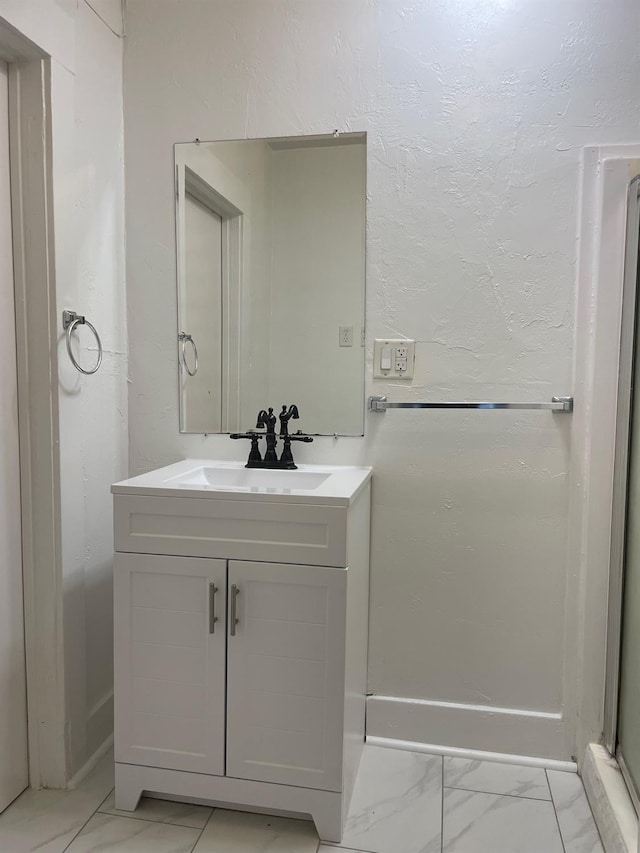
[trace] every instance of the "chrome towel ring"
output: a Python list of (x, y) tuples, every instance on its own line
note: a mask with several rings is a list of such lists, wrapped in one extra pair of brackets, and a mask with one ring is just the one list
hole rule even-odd
[[(84, 316), (72, 311), (64, 310), (62, 316), (63, 327), (66, 331), (66, 348), (71, 361), (75, 368), (84, 375), (91, 375), (96, 373), (101, 366), (103, 355), (102, 343), (96, 328)], [(93, 333), (95, 337), (98, 349), (98, 355), (96, 363), (92, 368), (88, 369), (83, 368), (78, 362), (73, 354), (71, 342), (71, 336), (76, 327), (80, 325), (86, 325)]]
[[(191, 335), (184, 332), (180, 332), (178, 338), (181, 343), (181, 347), (180, 360), (189, 376), (194, 377), (198, 370), (198, 353), (195, 341)], [(194, 361), (193, 370), (189, 366), (186, 357), (185, 347), (187, 340), (191, 344), (193, 351)]]

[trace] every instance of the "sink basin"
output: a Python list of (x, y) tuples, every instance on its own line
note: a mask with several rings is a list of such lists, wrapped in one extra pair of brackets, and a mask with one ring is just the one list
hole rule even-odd
[(246, 469), (243, 462), (187, 459), (181, 462), (114, 484), (111, 491), (115, 494), (129, 494), (251, 501), (259, 501), (343, 506), (351, 503), (370, 478), (372, 469), (366, 467), (344, 466), (300, 465), (294, 470)]
[(244, 491), (295, 490), (311, 491), (316, 489), (330, 477), (330, 473), (311, 472), (304, 470), (275, 470), (214, 467), (210, 465), (203, 465), (169, 479), (165, 482), (185, 485), (206, 486), (224, 489), (231, 488)]

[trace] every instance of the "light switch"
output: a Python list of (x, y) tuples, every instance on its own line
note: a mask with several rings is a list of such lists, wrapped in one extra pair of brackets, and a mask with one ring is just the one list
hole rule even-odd
[(403, 339), (398, 340), (386, 339), (374, 339), (374, 354), (373, 379), (413, 379), (415, 348), (415, 341)]

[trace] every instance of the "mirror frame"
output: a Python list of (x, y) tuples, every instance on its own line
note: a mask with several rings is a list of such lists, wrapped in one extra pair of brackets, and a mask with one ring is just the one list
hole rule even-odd
[(196, 139), (174, 143), (175, 202), (174, 207), (176, 246), (176, 286), (177, 340), (176, 355), (179, 433), (186, 435), (227, 435), (237, 430), (223, 428), (220, 432), (190, 430), (185, 427), (182, 400), (182, 367), (180, 351), (180, 335), (183, 312), (180, 282), (185, 280), (184, 257), (184, 208), (186, 193), (222, 217), (223, 240), (227, 248), (226, 257), (236, 257), (236, 264), (230, 264), (223, 259), (222, 280), (223, 304), (223, 363), (222, 370), (226, 370), (227, 381), (222, 396), (222, 422), (228, 426), (229, 418), (234, 416), (240, 427), (241, 401), (240, 377), (242, 308), (244, 296), (242, 269), (242, 243), (244, 214), (218, 191), (187, 165), (176, 162), (178, 148), (187, 145), (203, 145), (219, 143), (250, 142), (288, 143), (297, 139), (314, 142), (331, 144), (332, 140), (348, 138), (363, 142), (365, 151), (363, 260), (362, 291), (362, 329), (365, 336), (362, 359), (361, 409), (361, 431), (352, 433), (338, 432), (306, 432), (312, 436), (359, 438), (364, 436), (366, 420), (366, 336), (367, 302), (368, 162), (368, 131), (355, 131), (343, 132), (334, 131), (324, 134), (301, 134), (288, 136), (235, 138), (208, 140)]

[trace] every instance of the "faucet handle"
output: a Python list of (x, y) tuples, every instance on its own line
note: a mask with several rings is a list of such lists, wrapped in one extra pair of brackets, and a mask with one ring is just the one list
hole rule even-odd
[(262, 457), (259, 450), (258, 443), (262, 433), (254, 430), (251, 430), (244, 433), (231, 433), (229, 437), (234, 440), (244, 439), (251, 440), (252, 444), (247, 463), (245, 467), (259, 467), (258, 463), (262, 463)]
[(304, 434), (300, 431), (295, 433), (288, 436), (292, 441), (300, 441), (306, 443), (314, 442), (314, 438), (310, 435)]

